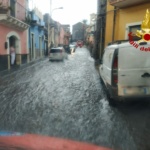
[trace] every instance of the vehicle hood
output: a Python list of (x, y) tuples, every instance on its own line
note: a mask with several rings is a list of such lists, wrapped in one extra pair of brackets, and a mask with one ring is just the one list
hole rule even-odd
[(12, 132), (0, 132), (0, 149), (3, 148), (3, 150), (12, 150), (10, 149), (17, 150), (21, 150), (19, 149), (28, 150), (112, 150), (107, 148), (97, 146), (92, 144), (79, 142), (66, 139), (64, 139), (53, 137), (44, 136), (40, 135), (32, 134), (23, 134)]

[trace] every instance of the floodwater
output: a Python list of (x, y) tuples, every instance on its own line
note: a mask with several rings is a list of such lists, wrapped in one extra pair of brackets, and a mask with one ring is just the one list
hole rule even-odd
[(98, 72), (94, 65), (94, 60), (90, 56), (89, 51), (85, 48), (78, 48), (74, 54), (68, 56), (68, 58), (62, 62), (50, 62), (47, 58), (23, 69), (14, 72), (6, 76), (0, 77), (0, 130), (11, 131), (15, 131), (25, 133), (32, 133), (53, 136), (92, 143), (98, 145), (109, 147), (118, 150), (146, 150), (150, 149), (149, 138), (150, 140), (150, 128), (149, 130), (150, 122), (150, 104), (147, 102), (136, 102), (129, 104), (122, 104), (115, 107), (110, 106), (107, 99), (100, 82)]

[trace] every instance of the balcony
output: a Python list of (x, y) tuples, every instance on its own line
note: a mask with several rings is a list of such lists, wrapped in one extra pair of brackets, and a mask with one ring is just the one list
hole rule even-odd
[(148, 3), (150, 1), (148, 0), (109, 0), (110, 5), (115, 6), (121, 8), (129, 7), (132, 6), (144, 3)]
[(39, 29), (41, 30), (45, 30), (45, 22), (43, 21), (41, 21), (38, 26)]
[(33, 26), (38, 26), (38, 28), (42, 30), (43, 29), (45, 28), (45, 22), (38, 17), (35, 13), (34, 11), (30, 11), (28, 17), (29, 15), (30, 25)]
[(25, 20), (27, 12), (27, 11), (23, 6), (16, 2), (12, 4), (9, 7), (9, 4), (5, 2), (5, 0), (1, 2), (0, 3), (0, 24), (2, 24), (11, 28), (16, 29), (22, 31), (26, 30), (29, 26), (26, 22), (25, 24)]

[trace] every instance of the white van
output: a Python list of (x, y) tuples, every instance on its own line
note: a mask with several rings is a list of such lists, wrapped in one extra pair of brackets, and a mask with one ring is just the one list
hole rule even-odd
[(128, 42), (127, 42), (120, 44), (116, 44), (110, 45), (106, 47), (103, 56), (99, 69), (100, 76), (106, 88), (107, 93), (111, 100), (125, 100), (129, 98), (150, 98), (150, 43), (142, 43), (135, 47)]

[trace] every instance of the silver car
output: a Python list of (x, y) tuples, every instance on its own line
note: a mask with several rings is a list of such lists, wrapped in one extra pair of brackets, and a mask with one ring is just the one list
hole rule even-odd
[(49, 53), (49, 58), (50, 62), (52, 60), (62, 60), (63, 61), (66, 57), (67, 59), (67, 54), (64, 49), (63, 47), (59, 47), (55, 48), (51, 48), (50, 52)]

